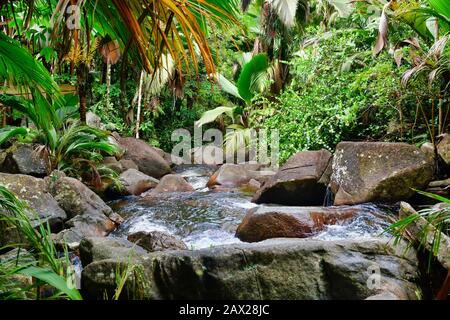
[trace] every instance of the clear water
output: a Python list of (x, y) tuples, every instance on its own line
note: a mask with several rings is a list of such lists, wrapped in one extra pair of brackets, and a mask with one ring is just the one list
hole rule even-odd
[[(174, 171), (183, 176), (197, 191), (190, 193), (174, 193), (155, 196), (129, 197), (109, 203), (112, 208), (126, 220), (111, 236), (125, 237), (131, 233), (139, 231), (161, 231), (175, 235), (182, 239), (190, 249), (198, 249), (221, 245), (239, 243), (239, 239), (234, 236), (236, 229), (249, 209), (258, 206), (250, 201), (250, 196), (237, 192), (218, 192), (210, 191), (206, 186), (209, 177), (215, 171), (214, 167), (196, 165), (178, 168)], [(373, 205), (363, 205), (363, 213), (356, 218), (342, 225), (329, 226), (322, 232), (312, 238), (327, 241), (352, 238), (371, 238), (375, 236), (379, 236), (388, 225), (385, 219), (385, 212)]]

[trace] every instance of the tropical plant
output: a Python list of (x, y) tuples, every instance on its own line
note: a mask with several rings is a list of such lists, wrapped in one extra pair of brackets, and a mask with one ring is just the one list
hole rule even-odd
[[(73, 287), (70, 281), (68, 270), (69, 263), (67, 249), (63, 258), (59, 257), (59, 254), (52, 240), (51, 233), (48, 223), (41, 222), (36, 214), (7, 189), (0, 185), (0, 222), (2, 227), (15, 230), (18, 234), (22, 243), (15, 244), (15, 246), (31, 248), (31, 253), (34, 259), (25, 263), (19, 264), (19, 260), (13, 261), (0, 262), (0, 283), (5, 283), (9, 285), (8, 291), (0, 293), (0, 298), (14, 298), (22, 290), (14, 286), (13, 275), (23, 275), (32, 277), (37, 280), (32, 285), (22, 289), (28, 291), (35, 287), (36, 291), (35, 298), (41, 298), (40, 293), (40, 287), (45, 284), (53, 287), (58, 291), (51, 298), (65, 298), (69, 299), (80, 300), (81, 296), (77, 289)], [(35, 219), (30, 220), (29, 214)], [(4, 228), (1, 232), (5, 232)]]
[(221, 106), (203, 113), (201, 118), (194, 124), (199, 127), (215, 121), (225, 115), (231, 120), (231, 124), (227, 126), (228, 131), (224, 141), (224, 146), (233, 153), (242, 147), (245, 147), (250, 141), (250, 125), (248, 119), (250, 110), (248, 110), (255, 95), (260, 94), (269, 87), (272, 76), (273, 69), (270, 68), (266, 53), (262, 53), (251, 57), (251, 54), (244, 54), (242, 61), (243, 65), (237, 81), (235, 85), (221, 74), (216, 75), (217, 82), (223, 91), (240, 100), (245, 105), (225, 106)]
[(69, 175), (78, 176), (85, 174), (90, 173), (93, 181), (98, 181), (100, 178), (97, 168), (103, 159), (103, 155), (112, 155), (116, 154), (118, 150), (116, 146), (108, 142), (109, 132), (79, 124), (78, 122), (73, 122), (65, 127), (61, 132), (58, 132), (58, 137), (56, 147), (48, 150), (51, 162), (51, 168), (67, 172)]
[[(300, 34), (302, 30), (301, 26), (306, 22), (309, 12), (309, 0), (258, 0), (253, 3), (259, 8), (259, 20), (258, 35), (255, 40), (253, 50), (254, 54), (261, 53), (266, 53), (270, 63), (273, 67), (273, 80), (271, 91), (275, 94), (279, 93), (284, 87), (288, 80), (289, 74), (289, 67), (286, 61), (288, 61), (292, 52), (289, 45), (292, 41), (292, 33)], [(252, 3), (252, 0), (243, 0), (240, 4), (244, 13)], [(294, 29), (295, 26), (300, 26), (300, 28)]]
[[(430, 272), (431, 263), (433, 259), (448, 256), (448, 248), (441, 245), (448, 245), (447, 242), (442, 243), (442, 234), (450, 235), (450, 200), (444, 197), (430, 193), (416, 190), (419, 194), (441, 202), (441, 206), (422, 209), (417, 213), (411, 209), (412, 212), (406, 212), (405, 217), (402, 217), (397, 221), (388, 227), (385, 232), (393, 231), (396, 243), (403, 238), (412, 241), (418, 242), (419, 249), (423, 249), (429, 251), (429, 262), (428, 267)], [(447, 277), (438, 295), (438, 299), (446, 299), (450, 289), (450, 268)], [(412, 233), (409, 230), (417, 230)]]

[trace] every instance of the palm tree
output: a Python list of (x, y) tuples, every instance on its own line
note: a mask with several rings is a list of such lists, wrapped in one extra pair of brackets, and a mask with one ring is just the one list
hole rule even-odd
[[(55, 110), (63, 105), (63, 100), (59, 91), (59, 87), (42, 64), (38, 61), (34, 59), (32, 55), (16, 41), (10, 38), (4, 34), (0, 32), (0, 79), (7, 82), (9, 86), (14, 86), (21, 92), (31, 97), (31, 102), (23, 103), (25, 99), (18, 98), (8, 94), (0, 93), (0, 103), (11, 108), (18, 108), (30, 117), (36, 125), (42, 128), (45, 133), (46, 137), (50, 143), (54, 142), (55, 127), (59, 127), (61, 124), (56, 114)], [(25, 130), (17, 130), (13, 128), (13, 131), (2, 131), (2, 137), (6, 134), (9, 138), (12, 133), (17, 134), (23, 134)]]
[[(99, 1), (93, 0), (79, 1), (73, 0), (69, 2), (60, 0), (56, 7), (63, 17), (70, 5), (79, 5), (82, 13), (81, 25), (85, 30), (83, 37), (77, 29), (70, 30), (73, 51), (81, 51), (80, 36), (89, 47), (91, 31), (107, 36), (117, 41), (123, 52), (124, 64), (129, 58), (150, 75), (157, 74), (156, 70), (163, 65), (162, 57), (170, 54), (181, 78), (183, 64), (189, 72), (189, 60), (198, 73), (198, 55), (202, 58), (207, 74), (215, 74), (214, 60), (207, 42), (207, 32), (209, 23), (214, 23), (222, 27), (236, 21), (235, 16), (237, 12), (238, 0), (147, 0), (143, 1), (131, 0), (109, 0)], [(84, 121), (86, 109), (86, 81), (89, 65), (85, 63), (80, 63), (77, 70), (80, 105), (80, 119)], [(66, 28), (62, 23), (63, 19), (54, 19), (60, 23), (55, 26), (53, 34)]]
[[(265, 52), (274, 66), (272, 93), (277, 93), (282, 89), (288, 78), (289, 72), (288, 65), (283, 62), (289, 60), (290, 50), (289, 44), (290, 42), (290, 30), (298, 23), (302, 24), (306, 21), (309, 14), (309, 0), (256, 0), (255, 4), (260, 7), (260, 24), (261, 34), (255, 39), (254, 54)], [(241, 0), (241, 10), (246, 11), (252, 2), (251, 0)]]

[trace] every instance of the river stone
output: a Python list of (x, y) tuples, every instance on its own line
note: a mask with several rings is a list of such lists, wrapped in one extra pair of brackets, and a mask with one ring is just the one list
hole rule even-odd
[(3, 151), (0, 157), (0, 171), (8, 173), (17, 173), (39, 177), (44, 177), (50, 172), (50, 161), (46, 149), (41, 145), (37, 145), (21, 143), (16, 143), (7, 149)]
[(240, 164), (223, 164), (210, 178), (207, 185), (210, 188), (220, 187), (225, 188), (236, 188), (241, 187), (248, 184), (252, 179), (260, 182), (264, 182), (272, 177), (275, 173), (269, 170), (264, 171), (252, 170), (250, 169), (258, 169), (262, 167), (260, 165)]
[[(418, 263), (416, 254), (413, 249), (406, 251), (407, 244), (401, 241), (396, 247), (386, 240), (374, 238), (365, 240), (349, 241), (318, 241), (306, 239), (274, 239), (254, 244), (239, 244), (191, 251), (185, 250), (150, 253), (137, 263), (144, 270), (140, 279), (127, 284), (122, 298), (129, 298), (136, 293), (132, 285), (140, 284), (143, 289), (143, 297), (147, 299), (185, 299), (189, 300), (206, 299), (240, 300), (293, 299), (305, 300), (334, 299), (364, 299), (389, 290), (404, 299), (417, 299), (416, 292), (421, 292), (416, 283), (418, 279)], [(119, 266), (123, 266), (123, 259), (109, 259), (94, 262), (86, 266), (82, 273), (82, 288), (90, 296), (101, 300), (105, 293), (112, 295), (116, 287), (115, 274)], [(374, 268), (380, 271), (379, 284), (371, 286), (371, 272)]]
[(158, 185), (152, 190), (150, 194), (166, 193), (173, 192), (192, 192), (196, 190), (181, 176), (176, 174), (170, 174), (163, 177), (160, 181)]
[(125, 159), (133, 160), (136, 164), (141, 172), (148, 175), (158, 179), (167, 174), (171, 172), (170, 166), (158, 152), (154, 148), (150, 146), (145, 142), (141, 140), (130, 137), (126, 138), (120, 138), (119, 143), (126, 151), (124, 155)]
[(352, 207), (291, 207), (271, 206), (269, 207), (258, 207), (250, 209), (237, 229), (236, 235), (241, 241), (250, 242), (256, 242), (274, 238), (303, 238), (311, 236), (324, 229), (328, 225), (339, 224), (354, 218), (362, 211), (368, 211), (363, 207), (356, 206)]
[(119, 180), (123, 188), (118, 192), (122, 195), (139, 195), (148, 190), (154, 188), (158, 185), (159, 181), (158, 180), (143, 173), (137, 170), (133, 169), (129, 169), (124, 172), (119, 176)]
[(103, 161), (103, 165), (108, 168), (119, 174), (123, 172), (124, 171), (121, 163), (114, 157), (104, 157)]
[(252, 201), (256, 203), (270, 203), (288, 205), (323, 205), (327, 187), (329, 180), (329, 170), (332, 157), (331, 153), (325, 149), (318, 151), (302, 151), (292, 156), (288, 160), (273, 177), (268, 180), (254, 196)]
[(47, 190), (45, 180), (27, 175), (0, 173), (0, 185), (4, 186), (17, 196), (21, 200), (27, 204), (29, 208), (35, 211), (35, 214), (30, 210), (27, 211), (28, 215), (36, 227), (40, 222), (44, 222), (48, 221), (52, 230), (57, 229), (61, 226), (63, 221), (67, 218), (66, 212), (58, 205), (58, 203)]
[(173, 250), (184, 250), (188, 248), (184, 242), (176, 237), (159, 231), (147, 232), (141, 231), (129, 235), (127, 238), (130, 241), (139, 245), (150, 252), (158, 251)]
[(134, 162), (134, 161), (126, 159), (122, 159), (118, 162), (120, 163), (122, 168), (124, 172), (130, 169), (138, 170), (139, 169), (137, 165)]
[(337, 145), (333, 163), (333, 171), (330, 184), (331, 189), (335, 196), (334, 205), (354, 204), (372, 202), (392, 203), (409, 198), (415, 194), (413, 189), (421, 189), (426, 187), (433, 178), (433, 164), (427, 156), (416, 147), (405, 143), (365, 142), (342, 142)]
[(112, 214), (112, 210), (96, 193), (91, 190), (80, 181), (74, 178), (61, 175), (57, 177), (55, 172), (47, 179), (48, 186), (50, 191), (58, 203), (66, 212), (70, 218), (80, 215), (89, 214), (93, 214), (109, 216)]
[(207, 184), (208, 187), (211, 188), (217, 185), (227, 188), (234, 188), (239, 187), (244, 184), (248, 182), (251, 178), (248, 173), (248, 170), (241, 166), (236, 164), (224, 164), (211, 176)]
[(140, 246), (125, 239), (109, 237), (88, 237), (81, 240), (79, 247), (80, 258), (83, 266), (86, 266), (91, 263), (97, 261), (114, 258), (115, 259), (121, 259), (125, 261), (145, 255), (148, 253), (145, 249)]

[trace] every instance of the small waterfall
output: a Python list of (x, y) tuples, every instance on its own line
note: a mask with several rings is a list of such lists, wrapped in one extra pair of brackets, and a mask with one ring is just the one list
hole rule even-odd
[(330, 186), (328, 185), (326, 189), (325, 195), (323, 203), (323, 206), (326, 207), (332, 206), (334, 202), (334, 195), (332, 191), (331, 190)]

